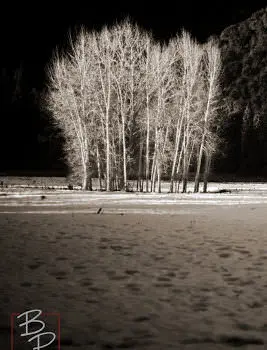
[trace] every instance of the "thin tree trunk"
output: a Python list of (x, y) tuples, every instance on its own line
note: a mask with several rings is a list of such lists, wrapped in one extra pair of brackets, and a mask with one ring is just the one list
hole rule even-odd
[(181, 132), (182, 125), (182, 121), (181, 121), (177, 123), (176, 135), (175, 144), (175, 151), (173, 160), (171, 176), (170, 183), (170, 192), (173, 193), (173, 189), (175, 173), (175, 169), (176, 167), (178, 154), (180, 142)]
[(158, 157), (158, 138), (157, 125), (155, 128), (155, 133), (154, 150), (153, 161), (152, 166), (151, 183), (151, 190), (152, 188), (154, 193), (155, 192), (156, 180), (157, 169)]
[(142, 173), (142, 166), (143, 150), (143, 140), (140, 141), (139, 151), (139, 155), (138, 170), (137, 188), (137, 192), (139, 190), (141, 193), (142, 191), (141, 181)]
[(155, 190), (155, 185), (156, 169), (156, 153), (154, 152), (156, 152), (154, 149), (153, 162), (152, 160), (151, 175), (151, 192), (154, 192)]
[(98, 143), (96, 147), (97, 163), (98, 178), (99, 182), (99, 189), (102, 190), (102, 175), (101, 171), (100, 158), (98, 145)]
[(159, 160), (158, 163), (157, 169), (158, 177), (158, 187), (157, 185), (158, 189), (158, 193), (161, 193), (161, 165), (159, 164)]
[(146, 192), (149, 192), (149, 157), (150, 151), (149, 147), (150, 133), (150, 124), (149, 107), (149, 98), (147, 95), (147, 114), (146, 131), (146, 168), (145, 172), (146, 182)]
[(110, 147), (109, 130), (109, 116), (107, 111), (106, 118), (106, 191), (110, 191), (111, 187), (110, 189)]
[(186, 193), (187, 189), (188, 177), (188, 156), (187, 152), (188, 152), (187, 148), (184, 144), (183, 150), (184, 154), (183, 161), (183, 182), (182, 193)]
[(152, 188), (152, 192), (155, 192), (156, 190), (156, 181), (157, 169), (156, 164), (155, 162), (154, 168), (152, 182), (151, 184)]
[(185, 159), (184, 158), (184, 163), (183, 178), (183, 182), (182, 193), (186, 193), (187, 191), (188, 175), (187, 168), (187, 164)]
[[(180, 183), (180, 176), (179, 178), (181, 165), (182, 160), (183, 148), (182, 148), (180, 152), (177, 166), (176, 171), (176, 184), (177, 184), (178, 179)], [(176, 188), (175, 192), (177, 192), (177, 185)], [(178, 192), (179, 190), (179, 185), (178, 187)]]
[(210, 171), (211, 159), (211, 155), (206, 155), (205, 160), (204, 178), (203, 181), (204, 182), (203, 187), (203, 192), (206, 193), (207, 191), (208, 182), (208, 178)]
[(118, 175), (118, 171), (119, 167), (116, 155), (116, 148), (114, 136), (114, 133), (112, 133), (112, 154), (111, 152), (112, 159), (112, 163), (111, 161), (112, 167), (111, 171), (112, 175), (112, 190), (115, 191), (113, 190), (117, 191), (121, 189), (120, 187)]
[(204, 146), (206, 138), (206, 131), (209, 114), (210, 108), (211, 93), (210, 89), (208, 95), (207, 106), (205, 111), (204, 120), (203, 133), (201, 141), (200, 149), (197, 166), (197, 169), (195, 177), (195, 181), (194, 192), (199, 192), (200, 171), (201, 167), (201, 165), (203, 156)]
[(126, 192), (128, 190), (127, 179), (127, 165), (126, 148), (125, 131), (125, 119), (123, 115), (122, 118), (122, 133), (123, 151), (123, 187)]
[(204, 138), (205, 140), (204, 133), (203, 135), (200, 147), (198, 158), (197, 164), (197, 168), (195, 176), (194, 193), (195, 193), (199, 192), (200, 178), (200, 173), (202, 160), (204, 147)]

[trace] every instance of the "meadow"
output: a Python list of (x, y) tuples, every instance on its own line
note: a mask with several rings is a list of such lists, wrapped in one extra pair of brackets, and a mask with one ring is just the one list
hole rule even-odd
[[(167, 194), (167, 188), (162, 194), (148, 193), (126, 193), (82, 192), (77, 189), (71, 191), (61, 187), (63, 182), (51, 185), (51, 179), (37, 188), (16, 187), (14, 183), (0, 189), (0, 280), (0, 337), (1, 349), (10, 349), (10, 316), (12, 312), (22, 312), (33, 309), (59, 313), (61, 320), (61, 349), (72, 350), (103, 349), (178, 349), (192, 350), (235, 349), (239, 347), (246, 350), (265, 349), (267, 342), (267, 294), (267, 237), (266, 233), (267, 187), (264, 183), (210, 183), (208, 194)], [(15, 338), (19, 345), (14, 349), (33, 349), (33, 344), (22, 342), (18, 326), (15, 330)], [(47, 325), (52, 332), (55, 326), (52, 319), (47, 319)], [(56, 345), (48, 349), (57, 349)]]

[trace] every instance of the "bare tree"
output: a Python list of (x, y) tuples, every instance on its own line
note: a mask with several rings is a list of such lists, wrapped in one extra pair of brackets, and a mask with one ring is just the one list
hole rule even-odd
[(152, 105), (152, 112), (153, 118), (151, 123), (154, 129), (154, 150), (151, 182), (154, 189), (156, 177), (157, 178), (158, 186), (157, 185), (158, 192), (161, 192), (161, 182), (162, 174), (167, 163), (169, 155), (168, 153), (170, 140), (169, 139), (171, 124), (171, 115), (170, 111), (174, 96), (175, 82), (172, 72), (172, 66), (175, 61), (172, 50), (171, 50), (166, 46), (154, 45), (152, 61), (153, 63), (153, 75), (155, 84), (154, 99), (155, 101)]
[(97, 106), (97, 115), (101, 117), (103, 125), (105, 129), (105, 140), (106, 172), (106, 190), (109, 191), (112, 189), (111, 182), (111, 142), (110, 138), (111, 112), (111, 102), (113, 90), (112, 81), (112, 66), (115, 55), (114, 43), (111, 39), (111, 34), (109, 29), (105, 26), (99, 34), (93, 32), (93, 52), (95, 65), (94, 68), (97, 74), (97, 82), (93, 96)]
[(144, 41), (141, 32), (138, 27), (133, 25), (127, 19), (125, 22), (112, 28), (112, 32), (115, 48), (115, 58), (112, 67), (112, 79), (114, 82), (115, 90), (117, 95), (118, 109), (121, 124), (123, 169), (123, 188), (128, 191), (127, 168), (129, 156), (129, 149), (130, 145), (126, 143), (126, 136), (130, 141), (130, 135), (134, 127), (134, 118), (140, 106), (138, 90), (139, 92), (141, 85), (142, 61), (144, 50)]
[(90, 51), (86, 47), (87, 39), (87, 35), (83, 29), (74, 43), (70, 37), (71, 50), (69, 54), (61, 57), (57, 54), (54, 57), (48, 71), (49, 79), (48, 107), (51, 111), (56, 125), (61, 129), (65, 138), (65, 153), (69, 164), (71, 168), (82, 175), (82, 189), (91, 189), (91, 179), (89, 159), (89, 151), (91, 140), (91, 134), (88, 129), (88, 119), (90, 120), (92, 111), (92, 107), (90, 97), (90, 85), (88, 85), (89, 77), (92, 73)]
[(146, 192), (150, 191), (149, 190), (150, 161), (150, 157), (151, 131), (151, 117), (153, 102), (154, 95), (157, 88), (154, 77), (155, 75), (153, 60), (155, 43), (152, 41), (151, 36), (147, 36), (146, 41), (145, 48), (145, 52), (144, 69), (145, 67), (144, 76), (144, 89), (145, 111), (144, 128), (142, 128), (145, 132), (145, 174)]
[(187, 186), (189, 168), (195, 143), (196, 118), (198, 114), (199, 100), (199, 92), (200, 66), (202, 55), (202, 50), (200, 46), (187, 32), (183, 31), (181, 36), (174, 39), (171, 44), (172, 46), (176, 47), (176, 67), (177, 81), (176, 86), (179, 85), (176, 95), (176, 104), (175, 102), (176, 111), (175, 115), (174, 148), (171, 175), (170, 192), (173, 192), (174, 186), (174, 176), (180, 172), (180, 166), (183, 167), (182, 173), (183, 181), (183, 192), (186, 192)]
[[(194, 192), (199, 192), (200, 174), (201, 167), (203, 155), (206, 147), (206, 158), (208, 158), (207, 164), (209, 165), (205, 167), (205, 177), (207, 179), (210, 162), (211, 160), (209, 159), (215, 146), (211, 141), (216, 139), (212, 137), (211, 127), (216, 118), (216, 114), (219, 104), (219, 80), (221, 68), (221, 61), (220, 50), (218, 46), (212, 38), (204, 47), (205, 52), (203, 58), (204, 64), (203, 71), (203, 75), (205, 91), (205, 108), (203, 112), (203, 116), (201, 122), (202, 125), (201, 130), (202, 136), (199, 148), (197, 164), (197, 168), (195, 178), (195, 183)], [(204, 190), (206, 191), (206, 187)]]

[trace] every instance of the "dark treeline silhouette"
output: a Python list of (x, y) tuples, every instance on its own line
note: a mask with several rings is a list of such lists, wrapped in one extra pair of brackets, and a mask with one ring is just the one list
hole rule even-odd
[(267, 175), (267, 29), (267, 7), (255, 13), (249, 18), (242, 22), (227, 28), (220, 34), (220, 44), (222, 55), (223, 72), (222, 77), (223, 95), (228, 106), (226, 113), (227, 122), (225, 127), (224, 134), (226, 147), (225, 152), (227, 156), (221, 166), (233, 172), (237, 172), (244, 175)]

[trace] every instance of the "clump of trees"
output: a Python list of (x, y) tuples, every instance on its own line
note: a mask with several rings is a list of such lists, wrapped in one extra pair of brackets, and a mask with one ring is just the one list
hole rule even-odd
[(189, 174), (195, 173), (195, 192), (199, 191), (201, 175), (203, 175), (205, 193), (212, 159), (218, 146), (217, 127), (220, 89), (219, 82), (221, 67), (220, 51), (214, 39), (201, 46), (185, 30), (165, 45), (155, 42), (149, 33), (141, 31), (139, 27), (127, 20), (110, 28), (105, 27), (99, 32), (88, 32), (83, 28), (74, 40), (70, 39), (70, 50), (64, 54), (55, 54), (48, 71), (49, 80), (47, 98), (47, 105), (55, 123), (62, 131), (65, 141), (64, 150), (69, 167), (82, 183), (82, 188), (92, 190), (92, 178), (97, 176), (100, 188), (107, 190), (129, 190), (129, 181), (134, 179), (138, 191), (161, 191), (161, 179), (170, 181), (170, 192), (178, 192), (181, 185), (182, 192), (186, 192)]

